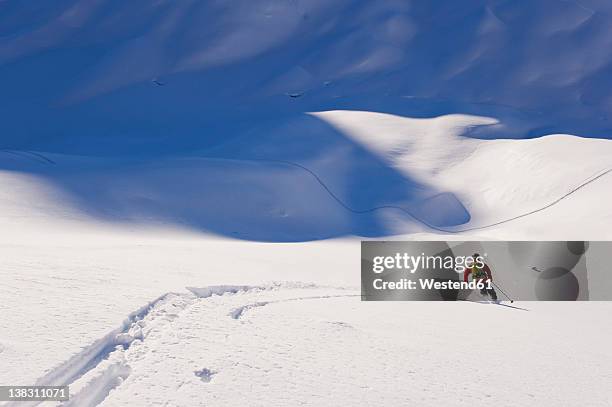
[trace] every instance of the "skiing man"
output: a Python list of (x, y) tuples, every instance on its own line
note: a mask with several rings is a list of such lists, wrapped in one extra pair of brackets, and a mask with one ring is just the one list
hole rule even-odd
[[(492, 282), (492, 274), (490, 268), (484, 262), (479, 254), (475, 253), (473, 256), (474, 261), (471, 268), (466, 268), (464, 275), (464, 281), (467, 282), (470, 275), (472, 275), (472, 280), (485, 284), (485, 287), (480, 290), (480, 294), (484, 296), (489, 295), (493, 301), (497, 301), (497, 294), (493, 288), (488, 288), (488, 281)], [(476, 260), (478, 259), (482, 260), (479, 262)]]

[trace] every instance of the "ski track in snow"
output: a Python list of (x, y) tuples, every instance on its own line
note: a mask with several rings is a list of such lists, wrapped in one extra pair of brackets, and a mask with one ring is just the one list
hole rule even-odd
[[(559, 203), (583, 188), (611, 173), (612, 173), (612, 167), (602, 169), (571, 188), (564, 194), (553, 200), (547, 204), (512, 217), (493, 222), (488, 224), (463, 228), (454, 228), (450, 229), (436, 226), (414, 214), (410, 209), (394, 205), (385, 205), (362, 209), (356, 209), (350, 206), (339, 197), (323, 180), (316, 172), (301, 164), (292, 161), (254, 158), (240, 158), (240, 159), (225, 157), (197, 157), (203, 159), (219, 159), (227, 161), (254, 162), (263, 162), (281, 164), (297, 168), (302, 170), (312, 176), (328, 195), (343, 208), (351, 213), (360, 214), (370, 213), (382, 210), (395, 210), (400, 211), (430, 229), (439, 232), (451, 234), (457, 234), (490, 228), (508, 223), (545, 210)], [(40, 153), (29, 151), (19, 151), (0, 149), (0, 152), (11, 154), (29, 159), (41, 163), (51, 165), (58, 164), (53, 160)]]
[[(497, 363), (507, 360), (497, 347), (508, 337), (507, 320), (493, 317), (503, 313), (518, 327), (528, 328), (535, 320), (554, 326), (554, 321), (538, 319), (536, 313), (520, 312), (509, 308), (473, 306), (474, 320), (467, 319), (460, 324), (450, 323), (443, 329), (456, 329), (456, 338), (436, 338), (439, 328), (425, 309), (448, 312), (451, 320), (465, 314), (466, 310), (437, 303), (424, 305), (418, 303), (392, 308), (393, 303), (377, 303), (366, 309), (371, 314), (362, 320), (354, 318), (359, 302), (349, 299), (360, 295), (344, 287), (277, 283), (257, 286), (233, 285), (190, 288), (184, 292), (164, 294), (133, 313), (117, 328), (41, 378), (37, 384), (55, 377), (64, 377), (71, 390), (70, 400), (54, 406), (73, 407), (115, 406), (156, 404), (181, 406), (208, 405), (293, 405), (310, 397), (319, 398), (308, 405), (330, 405), (351, 396), (363, 405), (375, 405), (381, 394), (394, 389), (399, 383), (363, 374), (363, 369), (379, 363), (380, 371), (396, 372), (398, 376), (418, 374), (421, 390), (413, 391), (406, 387), (391, 399), (396, 405), (402, 398), (417, 405), (440, 405), (437, 368), (445, 372), (447, 360), (437, 356), (441, 348), (442, 354), (460, 365), (466, 354), (453, 342), (467, 340), (481, 324), (479, 316), (494, 324), (491, 340), (484, 341), (485, 353)], [(506, 388), (502, 387), (480, 394), (478, 385), (452, 384), (452, 390), (462, 392), (457, 405), (484, 405), (492, 400), (496, 404), (509, 393), (525, 386), (525, 380), (517, 378)], [(533, 377), (542, 377), (567, 362), (556, 357), (558, 351), (565, 351), (575, 338), (571, 337), (554, 351), (546, 351), (551, 336), (545, 336), (545, 341), (527, 353), (536, 359), (531, 366), (544, 366), (544, 370)], [(320, 397), (325, 393), (308, 393), (311, 388), (331, 389), (328, 376), (316, 374), (320, 371), (344, 376), (351, 385), (340, 385), (334, 402)], [(404, 321), (400, 339), (390, 340), (387, 332), (398, 328), (387, 320), (375, 319), (384, 310)], [(494, 382), (501, 383), (515, 376), (516, 362), (510, 361)], [(530, 343), (531, 329), (518, 329), (519, 344)], [(483, 374), (487, 369), (461, 366), (459, 374)], [(285, 397), (276, 389), (286, 385), (292, 393)], [(339, 361), (329, 357), (350, 348)], [(292, 356), (302, 351), (310, 357), (295, 360)], [(527, 386), (527, 392), (543, 397), (542, 392)], [(13, 403), (12, 406), (34, 406), (41, 403)], [(553, 405), (562, 399), (558, 398), (539, 405)], [(261, 399), (274, 390), (275, 399)], [(269, 312), (249, 312), (270, 306)], [(317, 327), (321, 328), (312, 337), (307, 334)], [(356, 351), (367, 360), (355, 360)], [(293, 334), (302, 339), (292, 343)], [(571, 397), (570, 393), (562, 392), (561, 397)], [(523, 402), (531, 396), (521, 394)], [(244, 345), (252, 342), (256, 344), (253, 348)], [(559, 335), (554, 329), (547, 335)]]
[(20, 157), (40, 163), (45, 164), (55, 165), (57, 163), (50, 159), (43, 154), (31, 151), (13, 150), (4, 149), (0, 149), (1, 153), (9, 154)]
[(516, 216), (488, 224), (460, 229), (448, 229), (435, 226), (423, 219), (419, 217), (406, 208), (394, 205), (385, 205), (359, 210), (351, 207), (347, 204), (336, 194), (331, 189), (314, 171), (300, 164), (291, 161), (279, 160), (257, 159), (241, 159), (241, 161), (255, 161), (275, 163), (279, 163), (299, 168), (310, 174), (322, 187), (334, 201), (348, 211), (357, 214), (362, 214), (369, 213), (381, 210), (398, 210), (406, 214), (418, 222), (433, 230), (444, 233), (455, 234), (485, 229), (503, 224), (540, 212), (557, 204), (574, 193), (597, 180), (612, 172), (612, 168), (606, 168), (587, 178), (564, 194), (551, 202), (543, 206)]
[[(148, 316), (158, 305), (173, 295), (169, 293), (163, 295), (131, 314), (121, 325), (93, 343), (37, 380), (34, 384), (39, 386), (52, 385), (70, 385), (98, 366), (105, 360), (119, 347), (127, 349), (135, 339), (143, 339), (142, 335), (130, 335), (139, 322)], [(105, 380), (98, 378), (89, 390), (99, 394), (105, 386), (120, 377), (127, 377), (126, 372), (130, 370), (125, 366), (117, 366), (113, 365), (103, 374)], [(37, 406), (40, 402), (17, 402), (5, 404), (5, 406)], [(88, 389), (80, 392), (64, 405), (76, 405), (74, 399), (78, 400), (86, 393)], [(95, 399), (95, 395), (90, 395)]]
[[(241, 293), (298, 289), (323, 289), (346, 290), (342, 287), (325, 287), (312, 284), (290, 283), (275, 283), (266, 286), (224, 285), (201, 287), (186, 287), (187, 293), (166, 293), (129, 315), (122, 324), (37, 380), (34, 384), (39, 386), (52, 385), (70, 385), (70, 399), (56, 405), (64, 407), (89, 407), (98, 405), (131, 374), (131, 368), (126, 360), (125, 354), (136, 341), (144, 342), (150, 332), (162, 330), (183, 312), (197, 303), (215, 296), (233, 295)], [(303, 296), (277, 300), (252, 302), (231, 310), (229, 314), (233, 319), (239, 320), (247, 310), (264, 305), (294, 301), (325, 299), (343, 297), (360, 297), (358, 293), (335, 295)], [(201, 371), (193, 372), (205, 382), (209, 382), (216, 373), (204, 367)], [(3, 407), (25, 407), (38, 406), (41, 402), (9, 402)]]
[(269, 301), (260, 301), (244, 305), (236, 308), (232, 310), (229, 314), (230, 317), (237, 320), (244, 316), (247, 311), (251, 309), (265, 306), (270, 304), (285, 303), (283, 302), (298, 301), (308, 300), (325, 299), (347, 297), (361, 297), (360, 293), (355, 295), (334, 295), (312, 296), (300, 297), (281, 300)]

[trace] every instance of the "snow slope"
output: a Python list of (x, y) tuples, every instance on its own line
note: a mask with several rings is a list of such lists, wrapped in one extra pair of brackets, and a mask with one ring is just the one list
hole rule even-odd
[[(592, 195), (582, 190), (586, 186), (608, 191), (612, 176), (612, 144), (609, 140), (586, 139), (568, 135), (556, 135), (524, 140), (478, 140), (463, 136), (473, 126), (489, 126), (495, 119), (474, 116), (454, 115), (428, 119), (415, 119), (380, 113), (349, 111), (313, 112), (314, 119), (300, 120), (261, 133), (254, 143), (248, 135), (212, 149), (193, 152), (189, 155), (148, 158), (97, 158), (50, 154), (38, 155), (15, 155), (16, 151), (0, 153), (6, 170), (2, 172), (5, 221), (23, 228), (34, 213), (44, 221), (59, 219), (110, 223), (159, 224), (248, 240), (269, 241), (305, 241), (346, 235), (379, 236), (420, 232), (456, 233), (476, 229), (487, 235), (487, 226), (525, 215), (568, 199), (588, 201), (572, 211), (592, 233), (589, 239), (605, 239), (610, 237), (606, 221), (610, 215), (605, 209), (596, 217), (591, 213)], [(559, 225), (549, 231), (549, 235), (560, 234), (570, 239), (568, 223), (555, 217)], [(308, 145), (328, 144), (325, 151), (309, 151)]]
[[(590, 369), (604, 368), (610, 361), (610, 354), (599, 357), (587, 351), (574, 351), (584, 334), (596, 337), (588, 349), (606, 347), (605, 337), (612, 333), (608, 327), (602, 331), (581, 320), (582, 313), (594, 311), (593, 319), (605, 316), (593, 303), (564, 308), (564, 316), (544, 304), (529, 304), (530, 311), (471, 303), (462, 308), (447, 304), (419, 305), (376, 304), (366, 307), (345, 290), (277, 288), (271, 290), (252, 289), (234, 294), (201, 298), (192, 294), (172, 295), (161, 301), (129, 331), (128, 337), (137, 337), (126, 350), (120, 348), (112, 353), (106, 362), (87, 372), (72, 387), (75, 394), (71, 405), (83, 405), (81, 395), (93, 396), (98, 388), (119, 387), (98, 405), (105, 406), (131, 405), (136, 398), (143, 404), (198, 405), (341, 405), (357, 403), (365, 405), (414, 403), (424, 406), (447, 404), (462, 406), (493, 404), (502, 406), (523, 405), (578, 405), (586, 400), (593, 406), (606, 406), (609, 394), (600, 391), (609, 379), (608, 373), (591, 379)], [(532, 324), (540, 323), (544, 318), (551, 327), (569, 319), (574, 325), (533, 337)], [(491, 339), (478, 348), (483, 362), (475, 366), (471, 359), (474, 338), (485, 334)], [(471, 323), (457, 324), (466, 311), (475, 316)], [(564, 377), (557, 377), (557, 368), (573, 367)], [(487, 387), (469, 378), (486, 376)], [(436, 318), (439, 314), (446, 315), (442, 323)], [(559, 354), (570, 354), (574, 357), (559, 358)], [(577, 326), (587, 330), (577, 335)], [(529, 375), (516, 373), (531, 371)]]
[[(608, 93), (612, 60), (607, 50), (612, 42), (611, 5), (605, 0), (534, 0), (528, 4), (505, 0), (475, 0), (460, 4), (451, 0), (429, 2), (337, 0), (243, 0), (231, 2), (171, 1), (63, 0), (41, 5), (10, 0), (0, 2), (0, 102), (3, 108), (1, 147), (84, 154), (155, 154), (182, 151), (216, 145), (258, 125), (263, 120), (279, 121), (305, 112), (336, 109), (377, 111), (412, 117), (431, 117), (455, 113), (499, 117), (501, 124), (478, 138), (504, 137), (519, 138), (561, 133), (609, 138), (612, 102)], [(505, 132), (508, 125), (521, 128), (517, 135)]]
[[(413, 402), (427, 407), (447, 403), (460, 406), (497, 404), (501, 406), (526, 405), (542, 406), (579, 405), (586, 400), (593, 406), (606, 406), (610, 396), (608, 389), (610, 354), (604, 351), (612, 333), (607, 325), (598, 324), (610, 311), (605, 303), (536, 303), (514, 304), (514, 308), (474, 303), (360, 303), (357, 291), (312, 285), (274, 284), (255, 286), (219, 286), (169, 293), (134, 313), (123, 325), (90, 343), (84, 348), (62, 349), (62, 353), (73, 356), (48, 371), (38, 383), (44, 384), (64, 376), (71, 387), (71, 401), (64, 404), (82, 406), (165, 405), (334, 405), (358, 402), (367, 405)], [(486, 377), (485, 387), (473, 377)], [(580, 346), (588, 339), (589, 346)]]
[[(49, 5), (6, 1), (0, 3), (0, 98), (4, 114), (0, 126), (1, 170), (33, 176), (60, 196), (59, 213), (72, 208), (97, 220), (162, 222), (221, 235), (259, 241), (302, 241), (349, 235), (374, 236), (423, 231), (422, 226), (450, 232), (491, 224), (541, 208), (609, 168), (610, 98), (604, 91), (610, 83), (611, 8), (607, 1), (537, 0), (525, 6), (509, 0), (474, 0), (462, 5), (446, 0), (425, 4), (392, 0), (372, 2), (354, 0), (198, 2), (93, 0), (63, 0)], [(570, 134), (592, 139), (561, 138), (555, 134)]]
[[(407, 233), (401, 238), (610, 239), (608, 201), (612, 177), (603, 175), (543, 210), (509, 222), (466, 232), (460, 230), (498, 222), (551, 203), (605, 168), (610, 152), (610, 141), (559, 135), (530, 140), (476, 140), (460, 136), (462, 129), (491, 119), (463, 116), (418, 120), (367, 112), (332, 112), (318, 113), (395, 172), (423, 186), (401, 191), (404, 195), (348, 194), (340, 160), (305, 160), (296, 155), (288, 165), (271, 156), (248, 160), (248, 143), (242, 151), (230, 143), (236, 158), (222, 159), (223, 149), (212, 150), (209, 157), (178, 157), (155, 160), (90, 158), (45, 153), (42, 161), (29, 154), (3, 154), (3, 180), (0, 245), (3, 254), (1, 311), (2, 383), (70, 383), (73, 405), (127, 405), (132, 399), (149, 406), (157, 400), (171, 404), (336, 405), (344, 400), (365, 402), (411, 400), (425, 406), (446, 403), (517, 405), (573, 405), (587, 397), (593, 406), (604, 405), (610, 394), (604, 385), (611, 356), (604, 345), (611, 335), (600, 323), (610, 311), (607, 302), (569, 306), (536, 303), (518, 304), (523, 310), (469, 303), (380, 305), (359, 302), (359, 242), (353, 239), (287, 244), (256, 243), (251, 240), (307, 240), (360, 232), (359, 226), (374, 221), (376, 233)], [(458, 201), (470, 214), (470, 222), (439, 232), (403, 211), (456, 208), (447, 204)], [(491, 362), (497, 365), (488, 393), (475, 384), (465, 384), (460, 377), (484, 374)], [(378, 202), (399, 206), (362, 213), (350, 211), (343, 202), (366, 205)], [(478, 337), (485, 350), (476, 354), (469, 350), (472, 337)], [(382, 182), (365, 185), (382, 192), (399, 186)], [(456, 199), (437, 200), (426, 193), (439, 190)], [(511, 154), (520, 166), (489, 158)], [(191, 291), (187, 288), (229, 284), (223, 289)], [(203, 233), (216, 220), (222, 236)], [(469, 200), (475, 191), (488, 198), (483, 203)], [(237, 240), (227, 238), (229, 227), (235, 228)], [(461, 368), (439, 373), (447, 363)], [(79, 202), (81, 196), (95, 197), (95, 202)], [(412, 201), (392, 200), (399, 195), (412, 197)], [(475, 181), (461, 177), (460, 173), (471, 174)], [(588, 373), (602, 368), (602, 376)], [(430, 147), (433, 140), (445, 149)], [(571, 359), (558, 357), (571, 351)], [(372, 172), (369, 162), (360, 166)], [(572, 372), (559, 377), (562, 368)], [(413, 387), (405, 384), (415, 375)]]

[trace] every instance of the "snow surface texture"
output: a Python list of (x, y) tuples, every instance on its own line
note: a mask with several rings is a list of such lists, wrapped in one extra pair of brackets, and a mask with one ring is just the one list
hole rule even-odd
[[(352, 290), (277, 284), (258, 287), (232, 286), (202, 288), (180, 293), (169, 293), (135, 313), (119, 328), (88, 346), (38, 380), (37, 384), (46, 384), (63, 375), (71, 387), (71, 400), (62, 406), (193, 405), (221, 406), (232, 405), (344, 405), (358, 403), (365, 405), (391, 405), (411, 403), (428, 407), (450, 403), (457, 406), (490, 405), (580, 406), (587, 399), (590, 406), (604, 406), (608, 404), (611, 354), (597, 351), (605, 348), (612, 332), (609, 324), (598, 325), (609, 310), (596, 303), (528, 303), (529, 310), (476, 303), (407, 303), (359, 303), (359, 295)], [(586, 336), (590, 338), (589, 346), (578, 346)], [(486, 386), (479, 382), (478, 377), (486, 378)], [(570, 368), (562, 376), (558, 372)]]
[[(0, 83), (3, 118), (0, 124), (0, 171), (30, 176), (62, 198), (58, 212), (70, 211), (67, 201), (81, 214), (107, 221), (157, 221), (246, 240), (301, 241), (348, 235), (375, 236), (416, 232), (422, 229), (453, 232), (486, 226), (544, 208), (596, 177), (596, 189), (609, 180), (610, 148), (612, 97), (605, 91), (612, 83), (610, 46), (612, 42), (612, 7), (607, 1), (539, 0), (524, 4), (509, 0), (440, 1), (430, 2), (337, 0), (333, 1), (268, 0), (224, 2), (180, 1), (67, 0), (45, 4), (0, 3)], [(562, 202), (580, 213), (581, 203)], [(585, 226), (590, 239), (602, 237)], [(552, 136), (569, 133), (590, 139)]]
[[(612, 180), (612, 141), (556, 134), (529, 140), (479, 140), (463, 137), (460, 133), (471, 126), (491, 123), (494, 119), (462, 115), (452, 115), (429, 119), (415, 119), (373, 112), (329, 111), (310, 115), (340, 130), (353, 146), (332, 140), (330, 134), (308, 119), (292, 124), (293, 133), (271, 131), (253, 142), (243, 139), (217, 148), (205, 155), (164, 156), (155, 158), (98, 158), (52, 154), (37, 155), (0, 153), (5, 170), (0, 172), (6, 228), (25, 228), (34, 215), (39, 221), (104, 222), (115, 224), (161, 224), (248, 240), (271, 241), (296, 241), (315, 240), (346, 235), (381, 236), (421, 232), (438, 232), (449, 234), (472, 231), (484, 236), (497, 236), (494, 226), (504, 224), (522, 231), (518, 238), (528, 237), (528, 231), (536, 229), (539, 238), (558, 239), (560, 230), (566, 239), (591, 240), (610, 238), (611, 216), (606, 199), (592, 200), (593, 195), (608, 197)], [(307, 144), (315, 138), (329, 139), (329, 150), (314, 157), (303, 157), (298, 145)], [(547, 222), (549, 211), (560, 211), (565, 215), (552, 217), (556, 225), (539, 226), (535, 219)]]
[(612, 3), (594, 0), (362, 1), (340, 0), (232, 1), (65, 0), (41, 3), (0, 0), (0, 384), (71, 384), (71, 406), (323, 405), (609, 406), (612, 358), (608, 303), (529, 303), (511, 307), (481, 304), (363, 303), (359, 301), (359, 236), (410, 239), (504, 239), (595, 240), (612, 239), (612, 123), (612, 53)]
[(304, 112), (336, 109), (377, 111), (412, 117), (434, 117), (454, 112), (501, 118), (500, 126), (475, 134), (482, 138), (521, 138), (563, 133), (610, 138), (612, 101), (610, 93), (612, 57), (607, 51), (612, 45), (611, 3), (605, 0), (536, 0), (525, 3), (511, 0), (429, 1), (290, 0), (184, 1), (63, 0), (51, 2), (0, 1), (0, 100), (3, 107), (2, 138), (6, 148), (93, 154), (181, 152), (215, 145), (239, 135), (265, 120), (278, 123)]

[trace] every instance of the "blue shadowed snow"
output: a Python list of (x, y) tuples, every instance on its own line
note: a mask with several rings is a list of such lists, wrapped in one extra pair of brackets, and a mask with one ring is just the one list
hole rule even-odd
[[(608, 1), (538, 0), (523, 3), (512, 0), (433, 1), (277, 0), (206, 1), (78, 0), (27, 2), (0, 1), (0, 149), (136, 159), (149, 165), (176, 157), (216, 157), (245, 160), (283, 160), (315, 166), (334, 159), (340, 175), (326, 178), (342, 203), (357, 211), (388, 205), (408, 208), (434, 226), (452, 226), (467, 222), (471, 216), (454, 195), (433, 189), (407, 178), (338, 131), (305, 113), (341, 109), (383, 112), (410, 117), (435, 117), (456, 112), (497, 118), (501, 124), (470, 129), (464, 136), (479, 138), (531, 138), (553, 133), (568, 133), (586, 137), (611, 138), (612, 87), (612, 6)], [(318, 219), (328, 226), (281, 225), (265, 219), (254, 220), (259, 211), (236, 216), (236, 226), (223, 209), (222, 199), (206, 213), (206, 203), (157, 205), (168, 189), (185, 196), (205, 176), (211, 190), (227, 192), (230, 185), (211, 184), (206, 165), (185, 181), (185, 192), (162, 184), (171, 181), (130, 172), (119, 163), (109, 171), (133, 180), (120, 191), (100, 188), (66, 174), (77, 171), (70, 165), (63, 170), (29, 170), (41, 174), (69, 194), (83, 211), (103, 218), (132, 219), (132, 214), (163, 217), (222, 234), (236, 235), (239, 224), (253, 223), (242, 237), (259, 240), (306, 240), (352, 233), (375, 236), (389, 233), (378, 213), (360, 214), (358, 225), (339, 216)], [(244, 178), (246, 167), (233, 176), (243, 180), (237, 197), (244, 202), (258, 202), (276, 192), (262, 192), (264, 178), (299, 173), (305, 188), (292, 190), (288, 180), (280, 188), (307, 202), (314, 190), (324, 193), (314, 177), (291, 165), (259, 163), (261, 184)], [(128, 206), (112, 194), (125, 194), (140, 183), (146, 190)], [(279, 218), (292, 218), (286, 209), (261, 203), (264, 210), (278, 211)]]
[(372, 110), (414, 117), (432, 117), (450, 113), (489, 115), (511, 122), (516, 132), (489, 129), (474, 136), (524, 138), (562, 131), (587, 137), (610, 137), (612, 98), (607, 90), (612, 84), (612, 57), (607, 50), (612, 39), (612, 22), (609, 2), (541, 0), (524, 3), (507, 0), (405, 2), (401, 1), (266, 1), (204, 2), (89, 0), (42, 3), (7, 1), (0, 3), (0, 99), (2, 114), (0, 147), (101, 155), (180, 152), (215, 145), (241, 133), (263, 119), (327, 109)]

